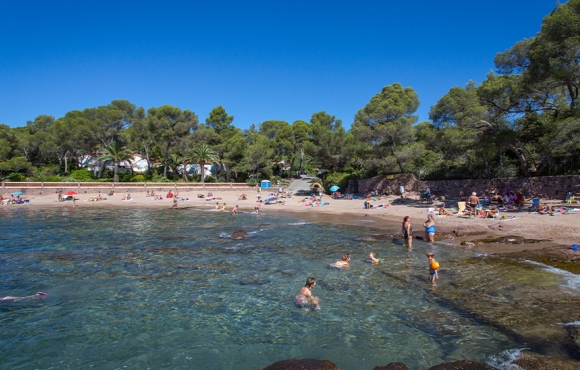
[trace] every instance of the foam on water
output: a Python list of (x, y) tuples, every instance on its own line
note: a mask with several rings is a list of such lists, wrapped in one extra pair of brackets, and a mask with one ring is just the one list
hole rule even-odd
[(513, 363), (517, 358), (521, 356), (524, 351), (528, 349), (525, 348), (521, 348), (517, 349), (511, 349), (503, 351), (499, 354), (490, 356), (486, 361), (487, 364), (501, 370), (522, 370), (519, 366)]
[(580, 292), (580, 275), (575, 274), (558, 268), (541, 263), (536, 261), (523, 260), (531, 264), (537, 265), (542, 267), (546, 271), (558, 275), (562, 276), (565, 280), (563, 286)]

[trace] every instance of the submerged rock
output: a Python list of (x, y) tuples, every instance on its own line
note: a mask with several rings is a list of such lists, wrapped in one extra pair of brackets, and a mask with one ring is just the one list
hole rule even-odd
[(246, 238), (248, 234), (243, 230), (236, 230), (231, 236), (231, 238), (236, 239), (246, 239)]
[(497, 370), (497, 369), (489, 365), (472, 361), (467, 360), (458, 361), (454, 362), (440, 364), (429, 368), (429, 370)]
[(328, 360), (306, 359), (289, 359), (287, 360), (278, 361), (262, 369), (263, 370), (339, 370), (338, 366), (332, 362)]
[(364, 235), (356, 238), (356, 240), (361, 241), (376, 241), (391, 240), (395, 238), (396, 237), (392, 234), (382, 234), (378, 235)]
[(545, 356), (527, 351), (522, 353), (518, 358), (513, 361), (513, 364), (517, 365), (523, 370), (550, 370), (554, 369), (563, 370), (575, 370), (580, 368), (580, 361), (568, 359), (557, 358), (549, 356)]
[(264, 285), (270, 283), (271, 281), (269, 280), (256, 277), (248, 277), (250, 278), (238, 279), (238, 283), (241, 285)]
[(392, 362), (394, 363), (390, 363), (385, 366), (377, 366), (372, 369), (374, 370), (408, 370), (408, 369), (407, 365), (401, 362)]

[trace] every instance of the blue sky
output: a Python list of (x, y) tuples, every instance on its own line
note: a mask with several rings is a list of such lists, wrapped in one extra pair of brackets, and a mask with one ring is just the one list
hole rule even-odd
[(350, 128), (355, 114), (384, 86), (397, 82), (415, 89), (421, 102), (418, 112), (421, 120), (427, 120), (429, 108), (453, 86), (463, 86), (471, 79), (480, 84), (493, 66), (493, 57), (523, 38), (532, 37), (541, 29), (541, 21), (555, 6), (556, 0), (467, 1), (463, 0), (415, 1), (176, 1), (6, 1), (0, 2), (0, 122), (13, 127), (23, 126), (40, 114), (49, 114), (57, 118), (72, 110), (105, 105), (116, 99), (125, 99), (145, 108), (169, 104), (196, 112), (202, 122), (213, 108), (221, 104), (235, 118), (232, 124), (243, 129), (270, 119), (293, 121), (301, 119), (308, 121), (313, 113), (322, 110), (342, 120), (345, 127)]

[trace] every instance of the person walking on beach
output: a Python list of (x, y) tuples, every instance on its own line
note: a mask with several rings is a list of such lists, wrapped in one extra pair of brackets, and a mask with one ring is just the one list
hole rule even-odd
[(480, 202), (476, 192), (472, 192), (472, 194), (468, 199), (468, 204), (470, 208), (469, 218), (471, 219), (471, 218), (472, 213), (475, 220), (476, 216), (476, 208), (479, 204)]
[(259, 214), (261, 203), (262, 205), (262, 200), (258, 200), (255, 206), (255, 213), (258, 214)]
[(58, 193), (58, 202), (62, 202), (62, 190), (59, 190)]
[(438, 279), (438, 274), (437, 270), (438, 270), (440, 266), (438, 262), (435, 261), (433, 252), (428, 252), (427, 255), (429, 266), (429, 281), (433, 284), (435, 284), (435, 280)]
[(432, 243), (434, 242), (435, 228), (434, 218), (432, 214), (429, 214), (427, 220), (424, 224), (425, 230), (426, 240), (427, 240)]
[(402, 225), (402, 235), (405, 241), (405, 243), (410, 249), (412, 246), (412, 227), (409, 216), (405, 216)]

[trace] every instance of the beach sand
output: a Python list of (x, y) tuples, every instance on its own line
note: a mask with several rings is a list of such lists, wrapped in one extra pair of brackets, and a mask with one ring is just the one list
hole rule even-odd
[[(512, 253), (558, 246), (563, 250), (570, 249), (573, 243), (580, 244), (580, 212), (571, 214), (543, 215), (529, 213), (526, 208), (520, 211), (501, 213), (509, 217), (518, 217), (514, 219), (501, 220), (463, 217), (454, 215), (448, 216), (435, 216), (435, 223), (439, 240), (451, 245), (460, 245), (484, 253)], [(418, 196), (411, 194), (409, 198), (402, 201), (394, 197), (383, 197), (372, 201), (373, 205), (388, 203), (392, 204), (385, 208), (364, 209), (362, 200), (331, 199), (329, 195), (323, 197), (323, 203), (329, 204), (322, 207), (304, 206), (303, 197), (295, 196), (284, 200), (285, 204), (261, 205), (262, 214), (271, 215), (285, 215), (323, 224), (346, 224), (372, 226), (377, 228), (377, 233), (390, 233), (398, 237), (401, 222), (404, 216), (410, 216), (415, 238), (424, 236), (423, 227), (429, 208), (435, 206), (419, 202)], [(212, 201), (197, 197), (198, 192), (180, 192), (179, 196), (190, 200), (178, 203), (178, 208), (215, 209), (217, 201), (221, 207), (226, 202), (228, 216), (234, 205), (238, 205), (240, 211), (253, 211), (257, 200), (255, 192), (246, 192), (248, 200), (237, 200), (243, 191), (221, 190), (213, 193), (217, 199)], [(117, 193), (113, 196), (106, 196), (107, 200), (97, 201), (87, 201), (93, 194), (76, 195), (76, 207), (82, 207), (167, 208), (169, 212), (174, 199), (166, 199), (163, 193), (163, 200), (155, 200), (142, 192), (131, 193), (132, 201), (122, 201), (124, 193)], [(56, 194), (26, 196), (30, 203), (22, 205), (5, 205), (0, 207), (3, 212), (18, 208), (73, 207), (73, 201), (58, 202)], [(520, 244), (502, 243), (465, 243), (473, 240), (507, 236), (516, 236), (528, 239), (544, 240), (541, 242)], [(448, 206), (456, 202), (446, 201)]]

